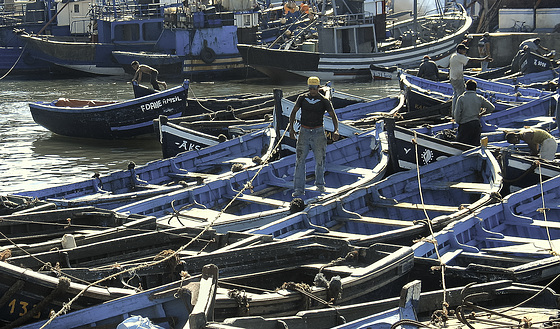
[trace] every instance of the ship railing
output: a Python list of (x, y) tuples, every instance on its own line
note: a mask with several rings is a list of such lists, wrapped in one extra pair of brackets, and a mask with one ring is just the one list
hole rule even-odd
[(364, 13), (352, 14), (347, 14), (332, 16), (325, 16), (324, 24), (327, 25), (337, 27), (341, 26), (362, 25), (370, 25), (374, 23), (374, 17), (375, 17), (372, 13), (368, 12), (362, 12)]
[[(0, 10), (0, 26), (14, 26), (27, 23), (43, 23), (47, 21), (45, 16), (47, 12), (46, 9), (30, 9), (23, 5), (19, 5), (14, 8), (10, 8), (14, 10)], [(6, 5), (3, 9), (7, 9)]]
[(133, 4), (126, 2), (121, 2), (123, 3), (99, 5), (101, 4), (93, 4), (90, 9), (91, 13), (93, 19), (101, 19), (105, 20), (127, 18), (163, 18), (164, 16), (163, 11), (164, 5), (160, 4)]

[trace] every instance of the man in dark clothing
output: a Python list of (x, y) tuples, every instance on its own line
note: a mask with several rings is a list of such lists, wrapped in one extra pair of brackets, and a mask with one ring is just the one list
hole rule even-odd
[(318, 191), (325, 192), (324, 170), (326, 154), (326, 149), (327, 141), (323, 125), (323, 119), (325, 112), (328, 112), (332, 119), (334, 127), (333, 140), (338, 140), (338, 120), (333, 108), (332, 104), (328, 98), (319, 93), (320, 80), (316, 77), (309, 77), (308, 82), (309, 92), (298, 96), (295, 104), (290, 115), (289, 128), (290, 138), (295, 139), (296, 133), (294, 127), (297, 111), (301, 109), (300, 122), (301, 125), (297, 140), (296, 149), (296, 163), (294, 177), (294, 188), (293, 197), (304, 195), (306, 177), (305, 168), (305, 161), (310, 148), (313, 151), (315, 159), (315, 184)]
[(423, 61), (420, 65), (419, 70), (417, 76), (423, 78), (435, 81), (439, 81), (438, 74), (438, 69), (437, 64), (433, 61), (432, 61), (428, 55), (423, 56)]
[(480, 145), (481, 128), (480, 119), (482, 115), (490, 113), (495, 110), (495, 106), (482, 96), (476, 93), (477, 85), (476, 81), (472, 80), (468, 80), (466, 84), (466, 91), (458, 97), (455, 110), (453, 114), (454, 119), (459, 126), (456, 141), (476, 146)]

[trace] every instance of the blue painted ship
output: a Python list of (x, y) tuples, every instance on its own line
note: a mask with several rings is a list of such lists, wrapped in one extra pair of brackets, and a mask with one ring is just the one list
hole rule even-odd
[(281, 6), (263, 4), (267, 8), (262, 10), (260, 5), (245, 1), (235, 0), (207, 6), (184, 3), (164, 9), (164, 29), (152, 51), (114, 50), (113, 55), (115, 59), (125, 70), (129, 70), (130, 63), (135, 60), (158, 69), (162, 75), (179, 76), (191, 79), (206, 80), (218, 77), (231, 78), (253, 76), (257, 72), (244, 64), (237, 47), (238, 43), (253, 44), (281, 45), (284, 35), (293, 35), (297, 29), (310, 23), (309, 15), (301, 11), (292, 11)]
[(71, 9), (64, 8), (66, 4), (59, 4), (57, 19), (57, 25), (62, 27), (61, 22), (69, 22), (68, 31), (49, 35), (24, 31), (18, 36), (24, 44), (28, 59), (48, 62), (52, 72), (76, 72), (100, 75), (119, 75), (124, 73), (123, 68), (113, 59), (112, 50), (145, 50), (153, 48), (161, 34), (163, 29), (163, 19), (164, 6), (158, 3), (152, 4), (141, 4), (134, 2), (96, 2), (91, 4), (87, 1), (77, 1), (71, 3)]

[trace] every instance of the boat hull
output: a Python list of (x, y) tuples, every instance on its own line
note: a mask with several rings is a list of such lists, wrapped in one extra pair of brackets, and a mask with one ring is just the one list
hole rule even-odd
[(29, 104), (32, 116), (35, 122), (55, 133), (63, 136), (102, 139), (115, 139), (128, 138), (140, 135), (154, 133), (153, 120), (161, 115), (172, 116), (170, 117), (185, 115), (187, 111), (187, 99), (188, 82), (183, 85), (161, 92), (121, 102), (97, 106), (72, 107), (68, 106), (57, 106), (58, 102), (52, 102), (48, 104), (38, 102)]

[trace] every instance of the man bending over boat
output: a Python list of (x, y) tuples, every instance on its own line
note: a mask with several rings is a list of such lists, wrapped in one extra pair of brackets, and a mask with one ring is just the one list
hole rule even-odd
[(550, 133), (542, 129), (536, 128), (525, 128), (517, 132), (511, 132), (506, 134), (506, 139), (508, 143), (516, 145), (522, 140), (529, 145), (531, 155), (537, 155), (541, 158), (547, 160), (554, 160), (557, 147), (556, 141)]
[(294, 188), (293, 197), (304, 195), (306, 178), (305, 165), (305, 161), (310, 148), (313, 152), (315, 159), (315, 184), (318, 191), (325, 192), (324, 170), (325, 164), (327, 140), (323, 125), (323, 119), (325, 112), (328, 112), (332, 119), (334, 130), (332, 137), (334, 141), (338, 140), (338, 120), (330, 100), (321, 94), (319, 92), (320, 81), (318, 77), (309, 77), (308, 82), (309, 93), (299, 95), (291, 112), (288, 129), (290, 133), (290, 138), (295, 139), (296, 133), (294, 129), (294, 124), (297, 111), (301, 109), (300, 124), (300, 130), (297, 138), (296, 151), (296, 163), (294, 177)]
[(481, 129), (480, 118), (482, 115), (487, 114), (495, 110), (495, 106), (482, 96), (476, 93), (477, 85), (476, 81), (472, 80), (468, 80), (466, 84), (466, 91), (458, 97), (455, 112), (453, 113), (453, 117), (459, 126), (456, 141), (475, 146), (479, 146), (480, 144)]
[(168, 88), (164, 81), (158, 81), (158, 77), (159, 71), (147, 65), (141, 64), (137, 61), (133, 61), (130, 66), (135, 70), (135, 74), (132, 80), (133, 81), (141, 82), (142, 78), (142, 74), (146, 74), (150, 76), (150, 82), (155, 90), (161, 90), (159, 85), (163, 85), (164, 90)]
[(463, 70), (465, 65), (470, 61), (478, 61), (476, 62), (486, 61), (491, 62), (493, 59), (488, 56), (481, 58), (475, 58), (467, 57), (466, 54), (469, 48), (461, 43), (456, 47), (456, 52), (450, 56), (449, 65), (449, 78), (453, 89), (452, 110), (452, 114), (455, 110), (455, 107), (457, 99), (465, 90), (465, 86)]

